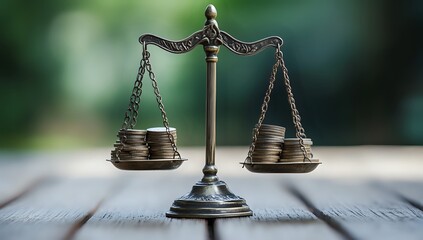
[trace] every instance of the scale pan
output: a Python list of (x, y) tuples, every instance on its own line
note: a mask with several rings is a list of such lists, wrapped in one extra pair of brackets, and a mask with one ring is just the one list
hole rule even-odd
[[(259, 173), (307, 173), (312, 171), (317, 168), (318, 165), (322, 163), (317, 159), (311, 159), (312, 162), (288, 162), (266, 163), (253, 163), (249, 162), (245, 163), (245, 165), (248, 170), (252, 172)], [(243, 161), (239, 163), (244, 164)]]
[(118, 162), (117, 162), (113, 160), (106, 160), (111, 162), (114, 166), (122, 170), (170, 170), (178, 168), (183, 162), (187, 160), (188, 159), (181, 158), (183, 159), (162, 159), (140, 160), (132, 160), (134, 161), (122, 160)]

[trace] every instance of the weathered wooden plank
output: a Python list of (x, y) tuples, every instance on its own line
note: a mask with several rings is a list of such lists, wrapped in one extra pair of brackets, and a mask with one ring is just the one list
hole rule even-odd
[[(123, 185), (120, 193), (107, 197), (92, 218), (76, 232), (76, 239), (118, 238), (122, 239), (149, 238), (207, 238), (205, 221), (165, 219), (163, 213), (167, 211), (174, 199), (189, 191), (193, 183), (201, 177), (201, 168), (204, 163), (204, 151), (200, 148), (187, 151), (190, 161), (176, 171), (162, 172), (125, 172), (114, 169), (110, 164), (102, 160), (108, 151), (76, 153), (62, 157), (62, 153), (20, 157), (18, 159), (35, 159), (37, 164), (31, 161), (8, 165), (3, 162), (0, 168), (0, 198), (7, 195), (6, 199), (18, 193), (32, 182), (31, 173), (40, 176), (53, 174), (60, 177), (53, 181), (51, 179), (0, 210), (0, 239), (60, 239), (80, 220), (89, 213), (110, 190), (114, 174), (122, 176), (119, 180), (128, 181), (129, 185)], [(345, 176), (351, 179), (392, 178), (421, 180), (421, 161), (415, 156), (405, 171), (398, 159), (398, 149), (409, 153), (410, 148), (377, 148), (358, 147), (345, 149), (331, 148), (317, 149), (320, 157), (326, 161), (313, 175), (296, 175), (291, 178), (279, 175), (267, 175), (251, 174), (236, 163), (244, 158), (248, 148), (224, 148), (217, 151), (217, 165), (219, 169), (219, 176), (226, 181), (234, 192), (245, 198), (255, 214), (252, 218), (228, 219), (217, 220), (215, 226), (216, 236), (223, 240), (228, 238), (245, 239), (272, 239), (284, 237), (290, 237), (302, 239), (318, 238), (325, 239), (335, 239), (341, 236), (313, 215), (295, 198), (283, 188), (280, 183), (290, 179), (294, 186), (328, 217), (335, 220), (357, 239), (422, 239), (422, 221), (421, 212), (394, 194), (381, 188), (370, 186), (368, 182), (346, 181)], [(406, 182), (399, 187), (386, 185), (407, 198), (421, 204), (421, 182), (411, 183)], [(347, 165), (338, 161), (341, 156), (350, 156), (352, 162)], [(380, 157), (384, 159), (384, 170), (378, 169)], [(366, 167), (365, 171), (356, 169), (358, 162)], [(383, 153), (389, 153), (389, 158), (384, 158)], [(322, 180), (331, 176), (333, 180)], [(343, 179), (338, 183), (333, 179)], [(77, 179), (82, 175), (85, 179)]]
[(188, 192), (196, 179), (191, 177), (180, 176), (176, 170), (171, 172), (145, 172), (139, 173), (139, 177), (135, 178), (131, 181), (126, 183), (122, 189), (113, 196), (109, 197), (92, 217), (81, 229), (76, 235), (76, 239), (143, 239), (205, 239), (207, 235), (207, 224), (205, 220), (182, 219), (171, 219), (165, 217), (165, 212), (169, 210), (173, 200)]
[(367, 182), (358, 180), (336, 180), (332, 179), (321, 180), (309, 178), (303, 178), (294, 180), (290, 183), (297, 193), (303, 196), (305, 200), (309, 202), (311, 208), (315, 208), (318, 214), (320, 210), (324, 218), (329, 221), (333, 221), (353, 239), (422, 239), (423, 235), (423, 212), (400, 200), (390, 193), (380, 188), (375, 187)]
[(44, 181), (42, 185), (0, 210), (0, 239), (61, 239), (65, 237), (76, 223), (82, 219), (99, 204), (100, 200), (106, 196), (111, 190), (111, 179), (70, 178), (64, 179), (51, 178)]
[(260, 175), (254, 174), (247, 178), (228, 178), (228, 184), (233, 191), (246, 199), (247, 203), (253, 211), (254, 215), (248, 218), (220, 219), (216, 220), (216, 234), (219, 239), (282, 239), (286, 238), (297, 239), (314, 239), (339, 239), (339, 236), (323, 222), (315, 217), (307, 208), (296, 199), (285, 189), (279, 183), (285, 177), (276, 175)]
[(420, 181), (397, 181), (393, 182), (386, 182), (381, 186), (381, 183), (377, 183), (374, 185), (379, 186), (380, 186), (386, 189), (388, 191), (392, 191), (392, 193), (402, 200), (419, 209), (423, 212), (423, 181), (419, 182)]
[(1, 162), (0, 173), (1, 178), (0, 181), (0, 208), (4, 207), (15, 200), (35, 187), (46, 174), (44, 171), (40, 171), (30, 166), (31, 164), (21, 156), (17, 156), (15, 155), (2, 153), (0, 156), (0, 164)]

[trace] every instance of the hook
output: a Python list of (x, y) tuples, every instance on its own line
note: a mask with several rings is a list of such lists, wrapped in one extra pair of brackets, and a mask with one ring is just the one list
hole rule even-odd
[(142, 55), (143, 53), (143, 58), (145, 59), (149, 58), (149, 53), (147, 49), (147, 45), (144, 40), (142, 43), (143, 52)]
[(281, 50), (281, 46), (278, 42), (276, 49), (276, 54), (275, 52), (276, 58), (282, 59), (283, 58), (283, 54)]

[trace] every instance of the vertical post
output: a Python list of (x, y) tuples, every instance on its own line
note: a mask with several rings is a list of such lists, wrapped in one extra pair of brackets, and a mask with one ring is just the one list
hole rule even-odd
[[(206, 157), (205, 165), (203, 169), (204, 176), (201, 182), (213, 182), (218, 181), (217, 173), (217, 169), (215, 166), (215, 158), (216, 136), (216, 67), (218, 59), (217, 54), (219, 50), (219, 46), (215, 41), (211, 40), (208, 44), (204, 45), (204, 49), (206, 56), (207, 69), (206, 84), (207, 89), (206, 100)], [(209, 5), (205, 11), (205, 15), (207, 19), (205, 25), (212, 31), (218, 31), (216, 18), (217, 12), (213, 5)]]
[(218, 180), (217, 173), (217, 169), (215, 166), (215, 157), (216, 135), (216, 66), (217, 58), (216, 54), (219, 48), (215, 46), (207, 46), (203, 47), (208, 55), (206, 58), (207, 66), (207, 78), (206, 111), (206, 154), (205, 158), (206, 160), (205, 165), (203, 169), (204, 176), (202, 180), (204, 182), (212, 182)]
[(205, 165), (203, 169), (204, 176), (201, 181), (197, 182), (192, 188), (190, 192), (175, 200), (169, 212), (165, 213), (167, 217), (184, 218), (209, 218), (232, 217), (240, 217), (251, 216), (252, 212), (246, 203), (244, 199), (232, 193), (224, 181), (220, 181), (217, 176), (217, 169), (215, 165), (216, 129), (216, 65), (218, 60), (217, 55), (219, 47), (222, 43), (220, 39), (220, 32), (215, 19), (217, 12), (213, 5), (208, 5), (205, 13), (207, 20), (203, 32), (205, 37), (203, 45), (206, 56), (205, 60), (207, 65), (206, 88), (206, 156)]

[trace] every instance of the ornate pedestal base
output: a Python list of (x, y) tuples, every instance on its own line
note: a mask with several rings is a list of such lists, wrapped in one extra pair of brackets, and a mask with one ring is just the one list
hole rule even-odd
[(242, 217), (251, 216), (252, 212), (244, 199), (230, 192), (225, 182), (221, 181), (210, 182), (210, 183), (200, 181), (194, 185), (191, 192), (174, 201), (170, 211), (166, 213), (166, 217), (179, 218), (213, 218), (236, 217)]

